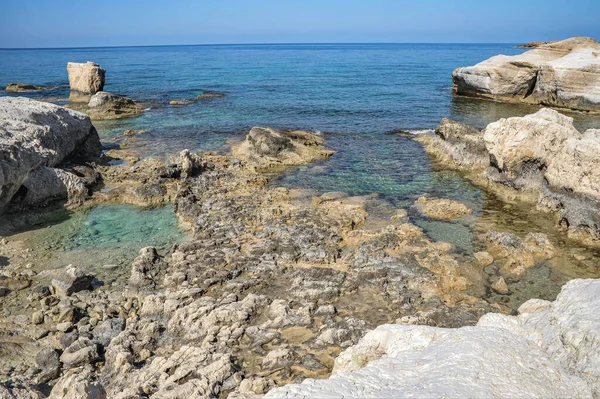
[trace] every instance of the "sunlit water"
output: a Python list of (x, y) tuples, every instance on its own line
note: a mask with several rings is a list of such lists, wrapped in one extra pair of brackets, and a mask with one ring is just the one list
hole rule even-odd
[[(537, 111), (538, 107), (459, 98), (452, 96), (451, 71), (458, 66), (471, 65), (497, 54), (517, 54), (524, 51), (505, 44), (350, 44), (346, 45), (250, 45), (139, 47), (37, 50), (0, 50), (0, 87), (14, 81), (56, 87), (51, 90), (24, 95), (65, 104), (68, 100), (67, 62), (96, 61), (107, 70), (105, 90), (128, 96), (144, 104), (148, 109), (142, 116), (131, 119), (95, 123), (103, 141), (109, 142), (127, 129), (149, 130), (136, 138), (143, 155), (163, 155), (185, 149), (227, 152), (229, 139), (240, 139), (253, 125), (321, 131), (329, 146), (338, 152), (328, 160), (290, 170), (274, 179), (273, 185), (312, 189), (319, 192), (344, 191), (351, 195), (375, 194), (397, 206), (408, 209), (411, 219), (425, 230), (432, 239), (452, 242), (458, 251), (468, 254), (481, 248), (477, 224), (521, 233), (554, 230), (522, 217), (521, 213), (504, 213), (500, 203), (453, 172), (434, 170), (421, 145), (395, 132), (400, 130), (416, 132), (434, 128), (443, 117), (449, 117), (480, 128), (502, 117), (518, 116)], [(420, 216), (413, 207), (414, 201), (421, 195), (457, 199), (474, 208), (474, 219), (453, 223), (434, 221)], [(126, 231), (110, 228), (100, 229), (93, 225), (94, 210), (87, 215), (87, 224), (69, 245), (96, 248), (106, 241), (142, 243), (134, 241), (137, 235), (144, 237), (153, 229)], [(553, 289), (570, 277), (598, 274), (584, 265), (578, 266), (569, 260), (568, 266), (553, 265), (551, 270), (562, 270)], [(224, 93), (225, 97), (199, 100), (185, 106), (170, 106), (169, 100), (193, 98), (207, 91)], [(600, 127), (600, 119), (573, 113), (578, 128)], [(128, 215), (111, 218), (107, 210), (97, 210), (110, 226), (130, 219)], [(525, 215), (531, 215), (529, 206), (515, 205)], [(561, 232), (551, 237), (556, 242), (565, 239)], [(576, 244), (564, 242), (565, 247), (579, 248)], [(516, 222), (527, 220), (525, 227)]]

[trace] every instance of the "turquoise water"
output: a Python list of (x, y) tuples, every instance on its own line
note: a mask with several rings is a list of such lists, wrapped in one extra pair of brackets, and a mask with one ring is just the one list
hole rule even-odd
[[(68, 98), (67, 62), (96, 61), (107, 70), (105, 90), (128, 96), (143, 103), (148, 109), (142, 116), (133, 119), (95, 123), (104, 141), (114, 138), (127, 129), (141, 129), (150, 131), (138, 137), (146, 155), (160, 155), (184, 149), (227, 151), (227, 139), (242, 137), (254, 125), (281, 128), (296, 128), (323, 132), (329, 146), (338, 151), (330, 160), (287, 171), (272, 184), (315, 189), (321, 191), (343, 191), (355, 195), (376, 193), (398, 206), (409, 208), (411, 217), (433, 237), (452, 242), (465, 251), (472, 251), (470, 230), (460, 223), (449, 224), (422, 219), (409, 207), (421, 194), (465, 200), (480, 216), (486, 195), (451, 172), (434, 172), (420, 144), (393, 132), (399, 130), (417, 131), (434, 128), (444, 116), (482, 127), (498, 118), (535, 112), (536, 107), (512, 105), (453, 97), (451, 90), (451, 71), (458, 66), (471, 65), (497, 54), (517, 54), (525, 51), (506, 44), (326, 44), (321, 45), (232, 45), (96, 48), (37, 50), (0, 50), (0, 87), (12, 81), (53, 86), (53, 90), (25, 94), (31, 97), (44, 97), (58, 103), (66, 103)], [(168, 104), (170, 100), (192, 98), (206, 91), (221, 92), (226, 97), (201, 100), (188, 105), (175, 107)], [(575, 115), (579, 128), (600, 127), (600, 119)]]

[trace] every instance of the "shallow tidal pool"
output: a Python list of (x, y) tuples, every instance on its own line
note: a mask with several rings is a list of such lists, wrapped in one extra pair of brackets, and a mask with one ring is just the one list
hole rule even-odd
[(37, 273), (71, 264), (81, 267), (95, 275), (97, 279), (97, 285), (103, 285), (122, 282), (129, 277), (131, 262), (144, 246), (155, 246), (159, 252), (166, 252), (173, 244), (185, 240), (186, 234), (181, 228), (172, 206), (149, 209), (142, 209), (129, 205), (101, 205), (85, 210), (78, 210), (74, 212), (61, 211), (48, 216), (35, 226), (29, 226), (27, 230), (11, 233), (3, 232), (6, 242), (4, 251), (9, 262), (31, 269)]

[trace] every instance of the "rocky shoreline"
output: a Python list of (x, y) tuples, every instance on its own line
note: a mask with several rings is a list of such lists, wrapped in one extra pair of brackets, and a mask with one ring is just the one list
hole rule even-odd
[[(138, 158), (124, 145), (102, 146), (90, 118), (96, 99), (103, 118), (138, 115), (143, 108), (131, 100), (103, 92), (105, 71), (96, 63), (70, 65), (69, 76), (74, 94), (90, 97), (80, 106), (88, 115), (67, 108), (18, 97), (0, 97), (1, 190), (0, 195), (2, 268), (0, 279), (0, 396), (9, 398), (118, 399), (213, 397), (217, 398), (306, 397), (325, 394), (335, 397), (419, 395), (550, 396), (559, 393), (591, 398), (600, 394), (598, 316), (599, 280), (573, 280), (565, 286), (555, 302), (531, 299), (516, 310), (507, 304), (514, 288), (528, 283), (524, 276), (558, 258), (560, 249), (547, 231), (530, 231), (522, 235), (488, 228), (482, 236), (482, 251), (463, 254), (449, 243), (433, 241), (408, 218), (406, 211), (374, 197), (352, 197), (340, 192), (320, 193), (272, 186), (272, 174), (333, 156), (324, 136), (302, 131), (255, 127), (226, 154), (182, 152), (163, 158)], [(598, 207), (600, 192), (596, 184), (597, 131), (577, 132), (570, 118), (547, 108), (527, 117), (500, 119), (481, 131), (447, 119), (432, 133), (417, 136), (438, 167), (460, 170), (470, 180), (501, 197), (527, 201), (556, 216), (556, 225), (566, 230), (572, 239), (594, 246), (599, 240)], [(146, 208), (169, 205), (189, 231), (187, 239), (165, 250), (145, 246), (128, 265), (97, 265), (118, 276), (109, 285), (100, 280), (101, 272), (74, 264), (51, 269), (43, 248), (23, 248), (10, 241), (11, 230), (36, 212), (53, 207), (73, 209), (103, 204), (130, 204)], [(420, 197), (413, 206), (428, 219), (455, 222), (474, 217), (471, 207), (445, 198)], [(386, 217), (369, 213), (371, 208), (385, 208)], [(128, 139), (144, 132), (128, 130), (123, 135)]]

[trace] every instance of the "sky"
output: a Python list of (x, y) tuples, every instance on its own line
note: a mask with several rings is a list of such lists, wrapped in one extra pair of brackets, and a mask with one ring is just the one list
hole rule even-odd
[(590, 36), (600, 39), (600, 0), (319, 0), (101, 0), (0, 0), (0, 48), (82, 47), (144, 45), (269, 43), (482, 43), (515, 43), (561, 39), (573, 36)]

